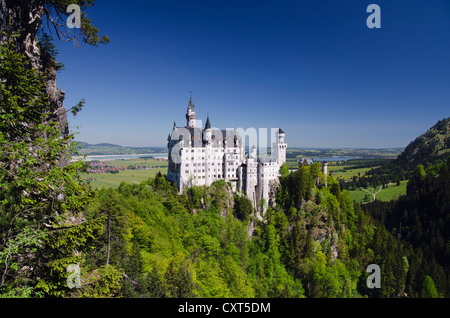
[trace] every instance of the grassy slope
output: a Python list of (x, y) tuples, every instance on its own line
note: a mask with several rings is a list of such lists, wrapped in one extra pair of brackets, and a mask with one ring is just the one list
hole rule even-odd
[[(396, 183), (390, 184), (387, 189), (382, 189), (376, 196), (376, 200), (387, 201), (397, 198), (401, 195), (406, 194), (406, 188), (408, 180), (400, 181), (400, 186), (397, 186)], [(362, 190), (358, 189), (359, 190), (349, 191), (350, 195), (355, 201), (359, 202), (363, 202), (364, 198), (368, 193)], [(375, 189), (365, 189), (375, 194), (379, 189), (379, 188)]]
[(371, 167), (365, 168), (352, 169), (344, 170), (344, 166), (335, 166), (329, 165), (328, 168), (328, 172), (333, 175), (332, 176), (336, 178), (346, 179), (350, 179), (354, 176), (359, 174), (358, 173), (362, 176), (368, 171), (372, 168)]

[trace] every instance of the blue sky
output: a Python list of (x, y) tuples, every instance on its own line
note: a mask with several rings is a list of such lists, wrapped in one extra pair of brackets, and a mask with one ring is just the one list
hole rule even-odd
[[(57, 43), (60, 50), (59, 60), (65, 64), (65, 69), (58, 74), (57, 85), (66, 92), (66, 109), (85, 97), (86, 106), (75, 118), (69, 114), (70, 131), (78, 133), (77, 140), (93, 143), (106, 142), (131, 146), (164, 146), (174, 120), (179, 127), (186, 124), (185, 115), (191, 90), (198, 119), (205, 121), (208, 113), (213, 127), (224, 128), (264, 128), (281, 127), (286, 133), (286, 140), (290, 147), (358, 147), (372, 148), (403, 147), (441, 119), (450, 116), (450, 0), (417, 1), (385, 0), (314, 0), (296, 1), (210, 0), (206, 1), (186, 0), (116, 1), (96, 0), (96, 4), (87, 13), (97, 27), (112, 39), (108, 45), (75, 47), (70, 43)], [(381, 29), (368, 29), (366, 7), (373, 2), (381, 7)]]

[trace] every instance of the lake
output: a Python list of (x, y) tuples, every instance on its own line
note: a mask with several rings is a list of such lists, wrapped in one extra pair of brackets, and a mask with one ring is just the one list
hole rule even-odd
[(313, 158), (314, 161), (345, 161), (353, 159), (360, 159), (361, 157), (342, 156), (335, 156), (337, 157), (320, 158)]
[[(117, 160), (123, 159), (146, 158), (150, 157), (159, 158), (167, 158), (168, 154), (166, 153), (151, 153), (147, 154), (139, 154), (117, 155), (95, 155), (87, 156), (85, 161), (100, 160), (98, 161)], [(337, 157), (317, 158), (312, 158), (316, 161), (345, 161), (353, 159), (360, 159), (360, 157), (342, 156), (335, 156)], [(73, 156), (71, 160), (76, 160), (81, 156)]]

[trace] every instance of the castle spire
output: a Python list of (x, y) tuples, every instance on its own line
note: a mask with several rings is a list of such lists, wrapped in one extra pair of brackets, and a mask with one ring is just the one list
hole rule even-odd
[(194, 110), (194, 106), (192, 98), (192, 91), (190, 91), (190, 99), (188, 105), (188, 110), (191, 109), (192, 109), (193, 112)]
[(211, 127), (209, 116), (209, 115), (208, 113), (206, 122), (205, 126), (205, 130), (210, 129)]
[(190, 99), (188, 105), (187, 114), (186, 112), (187, 126), (185, 127), (190, 128), (194, 128), (195, 126), (196, 115), (192, 98), (192, 92), (190, 92)]

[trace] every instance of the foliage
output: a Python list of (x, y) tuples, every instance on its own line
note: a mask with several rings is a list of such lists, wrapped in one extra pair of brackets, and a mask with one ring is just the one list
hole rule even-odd
[(424, 278), (423, 283), (422, 292), (421, 296), (424, 298), (436, 298), (438, 297), (438, 293), (436, 289), (435, 285), (431, 277), (427, 275)]
[(41, 60), (43, 61), (43, 69), (53, 69), (56, 71), (60, 71), (64, 69), (64, 64), (60, 62), (56, 62), (57, 56), (59, 51), (53, 43), (50, 35), (44, 32), (39, 36), (39, 43), (38, 43), (40, 51)]
[(246, 223), (250, 220), (250, 217), (253, 213), (253, 207), (252, 203), (248, 197), (244, 195), (241, 195), (235, 194), (235, 199), (234, 197), (235, 204), (234, 206), (236, 217)]
[[(0, 104), (0, 244), (1, 273), (0, 294), (21, 296), (42, 295), (37, 285), (39, 278), (43, 288), (47, 276), (57, 275), (67, 269), (63, 265), (78, 259), (76, 250), (86, 239), (84, 229), (88, 225), (70, 221), (70, 215), (77, 216), (92, 197), (90, 189), (79, 177), (79, 171), (82, 166), (82, 162), (67, 163), (67, 158), (73, 149), (70, 144), (73, 135), (62, 136), (59, 123), (52, 120), (51, 114), (44, 111), (48, 102), (43, 77), (38, 71), (29, 67), (29, 63), (22, 54), (18, 53), (12, 39), (17, 34), (7, 34), (9, 40), (0, 47), (0, 91), (1, 95)], [(62, 242), (54, 254), (52, 245), (56, 233), (67, 236), (74, 231), (79, 231), (70, 241)], [(50, 287), (48, 283), (46, 292), (60, 288), (55, 285)]]
[(450, 222), (448, 217), (450, 192), (450, 159), (448, 159), (446, 165), (438, 164), (427, 169), (430, 173), (426, 173), (423, 166), (419, 165), (407, 185), (407, 194), (396, 200), (385, 202), (376, 201), (370, 204), (364, 205), (364, 209), (385, 226), (387, 230), (404, 242), (408, 264), (407, 286), (406, 291), (408, 295), (417, 297), (421, 295), (421, 285), (426, 276), (430, 276), (434, 282), (439, 295), (448, 297), (449, 290), (448, 283), (450, 278), (448, 265), (450, 260), (449, 236)]
[[(336, 180), (329, 178), (328, 187), (316, 186), (314, 181), (322, 172), (314, 167), (306, 167), (294, 175), (285, 175), (281, 190), (286, 193), (278, 196), (284, 203), (268, 209), (261, 222), (251, 215), (246, 219), (239, 211), (242, 197), (236, 194), (230, 196), (228, 185), (224, 182), (219, 182), (209, 187), (191, 187), (181, 194), (161, 175), (140, 184), (129, 185), (124, 183), (116, 190), (101, 190), (89, 209), (98, 212), (104, 206), (116, 207), (126, 219), (115, 230), (122, 243), (110, 261), (134, 282), (122, 279), (120, 295), (124, 297), (351, 297), (399, 297), (412, 290), (417, 292), (412, 296), (418, 296), (423, 284), (415, 285), (411, 278), (417, 271), (417, 260), (410, 245), (397, 240), (383, 225), (377, 222), (359, 205), (354, 203), (346, 191), (341, 192)], [(379, 264), (383, 273), (381, 289), (370, 290), (366, 285), (367, 274), (366, 267), (373, 263)], [(103, 258), (101, 252), (106, 242), (99, 241), (95, 252), (86, 258), (86, 263)], [(230, 201), (234, 201), (234, 212), (225, 213)], [(131, 258), (139, 260), (140, 267), (132, 266)], [(295, 198), (293, 189), (298, 189), (300, 193)], [(253, 230), (249, 231), (249, 223), (253, 223)], [(108, 203), (101, 198), (110, 198)]]
[[(108, 43), (110, 40), (106, 35), (100, 36), (99, 33), (99, 29), (92, 24), (92, 20), (87, 16), (86, 11), (88, 8), (94, 5), (95, 0), (43, 0), (44, 8), (44, 19), (48, 22), (41, 25), (51, 25), (59, 40), (66, 41), (76, 41), (80, 38), (84, 43), (95, 46)], [(69, 5), (76, 4), (80, 6), (81, 14), (81, 27), (78, 34), (66, 26), (66, 18), (71, 14), (66, 12)]]

